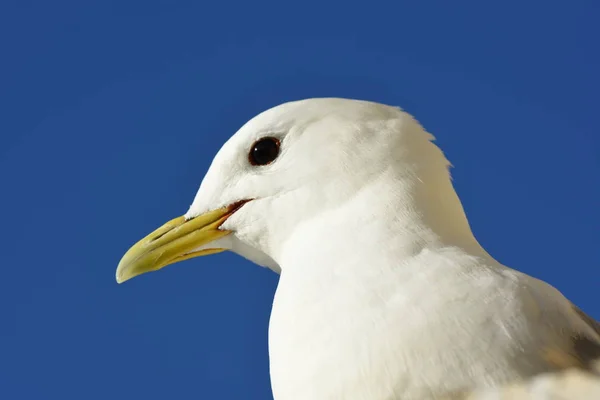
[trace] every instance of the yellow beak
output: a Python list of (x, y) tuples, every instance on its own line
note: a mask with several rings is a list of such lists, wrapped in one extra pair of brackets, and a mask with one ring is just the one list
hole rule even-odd
[(116, 275), (117, 282), (121, 283), (144, 273), (157, 270), (174, 263), (199, 256), (217, 253), (228, 250), (224, 248), (205, 248), (199, 251), (195, 250), (231, 233), (231, 231), (218, 229), (226, 219), (241, 207), (245, 202), (240, 202), (227, 207), (217, 209), (187, 220), (183, 216), (173, 219), (151, 233), (131, 247), (122, 258), (117, 268)]

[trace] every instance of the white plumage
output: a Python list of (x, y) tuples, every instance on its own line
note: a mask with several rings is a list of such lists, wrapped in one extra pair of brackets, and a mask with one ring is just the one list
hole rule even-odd
[[(272, 384), (275, 400), (405, 400), (456, 397), (473, 388), (495, 386), (570, 367), (586, 368), (600, 353), (600, 331), (597, 323), (585, 315), (550, 285), (497, 263), (476, 241), (451, 182), (446, 158), (422, 127), (411, 116), (397, 108), (369, 102), (341, 99), (312, 99), (280, 105), (257, 116), (240, 129), (218, 152), (185, 218), (189, 221), (211, 210), (250, 200), (226, 218), (220, 229), (233, 233), (194, 249), (226, 248), (281, 274), (273, 305), (269, 333)], [(275, 137), (282, 143), (279, 155), (271, 164), (257, 167), (248, 162), (248, 152), (259, 138)]]

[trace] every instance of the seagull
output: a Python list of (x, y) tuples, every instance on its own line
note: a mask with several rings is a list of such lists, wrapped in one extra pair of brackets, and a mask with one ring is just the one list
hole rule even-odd
[(554, 286), (498, 263), (475, 239), (449, 173), (450, 164), (431, 136), (414, 118), (400, 108), (367, 101), (336, 98), (315, 98), (286, 103), (262, 112), (240, 128), (218, 151), (187, 213), (164, 224), (131, 247), (122, 258), (115, 273), (118, 282), (191, 258), (229, 250), (280, 275), (269, 324), (269, 352), (272, 389), (275, 400), (378, 400), (455, 399), (472, 390), (511, 384), (545, 373), (570, 369), (590, 370), (600, 355), (600, 324), (568, 300)]

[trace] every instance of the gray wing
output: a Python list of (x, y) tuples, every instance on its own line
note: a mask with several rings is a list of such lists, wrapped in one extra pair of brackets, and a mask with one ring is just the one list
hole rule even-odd
[(573, 354), (579, 361), (585, 369), (594, 370), (600, 373), (600, 323), (582, 311), (579, 307), (572, 305), (574, 310), (586, 324), (592, 328), (596, 334), (597, 338), (591, 338), (583, 334), (578, 334), (572, 337), (572, 350)]
[(588, 315), (584, 312), (578, 307), (576, 305), (572, 304), (572, 306), (575, 311), (600, 337), (600, 322), (597, 321)]

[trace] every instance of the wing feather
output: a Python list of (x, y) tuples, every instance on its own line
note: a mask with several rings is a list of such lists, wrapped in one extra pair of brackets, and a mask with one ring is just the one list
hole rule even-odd
[(588, 326), (592, 328), (596, 334), (597, 338), (591, 338), (584, 334), (578, 334), (572, 337), (572, 348), (573, 354), (583, 365), (587, 370), (594, 370), (600, 374), (600, 322), (594, 319), (581, 310), (578, 306), (572, 305), (574, 310)]

